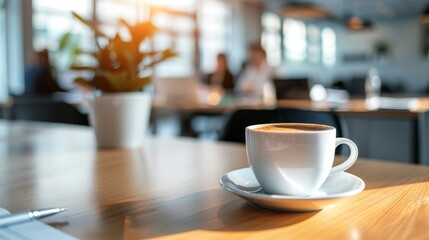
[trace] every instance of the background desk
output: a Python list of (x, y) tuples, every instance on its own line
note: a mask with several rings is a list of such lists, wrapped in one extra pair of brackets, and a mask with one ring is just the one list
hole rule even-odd
[[(277, 102), (279, 107), (290, 107), (323, 111), (334, 111), (344, 118), (346, 124), (349, 130), (348, 137), (355, 141), (359, 148), (361, 156), (392, 161), (412, 163), (429, 164), (429, 98), (417, 98), (420, 104), (411, 109), (394, 109), (378, 108), (372, 109), (367, 106), (364, 99), (353, 99), (346, 103), (338, 105), (333, 105), (326, 103), (317, 103), (306, 100), (286, 100)], [(397, 100), (397, 97), (392, 100)]]
[(299, 213), (286, 213), (260, 209), (249, 204), (242, 199), (221, 189), (218, 184), (219, 179), (225, 172), (248, 166), (243, 145), (198, 141), (184, 138), (174, 139), (146, 138), (143, 148), (132, 150), (97, 150), (89, 128), (54, 124), (11, 123), (0, 120), (0, 205), (12, 211), (53, 206), (68, 207), (70, 211), (42, 220), (81, 239), (134, 239), (151, 238), (174, 239), (225, 239), (229, 238), (276, 239), (282, 238), (295, 239), (429, 239), (428, 223), (429, 167), (360, 160), (348, 171), (361, 177), (366, 183), (366, 189), (358, 195), (340, 201), (332, 207), (317, 212)]
[[(369, 158), (373, 158), (399, 162), (429, 164), (429, 129), (429, 98), (418, 98), (419, 105), (411, 109), (396, 109), (378, 108), (372, 109), (367, 106), (364, 99), (353, 99), (346, 103), (333, 105), (325, 102), (313, 102), (309, 100), (281, 100), (277, 102), (277, 107), (290, 108), (295, 108), (307, 110), (324, 111), (332, 111), (338, 113), (344, 119), (349, 131), (347, 136), (357, 143), (360, 149), (360, 155)], [(156, 125), (156, 118), (164, 113), (174, 113), (178, 115), (181, 125), (182, 135), (189, 133), (191, 117), (200, 114), (207, 114), (220, 115), (244, 108), (251, 108), (262, 109), (267, 107), (262, 105), (250, 106), (231, 105), (215, 106), (203, 105), (196, 103), (176, 103), (172, 102), (166, 103), (155, 101), (153, 105), (153, 115), (155, 120), (153, 121)], [(393, 98), (394, 102), (401, 98)]]
[[(360, 148), (360, 153), (363, 157), (380, 159), (392, 161), (412, 163), (429, 164), (429, 112), (429, 97), (418, 97), (419, 104), (410, 109), (369, 108), (364, 99), (352, 99), (346, 103), (333, 105), (325, 102), (313, 102), (309, 100), (281, 100), (277, 102), (278, 107), (300, 108), (306, 110), (333, 111), (344, 117), (349, 130), (348, 137), (355, 141)], [(224, 102), (219, 106), (213, 106), (201, 104), (196, 101), (170, 101), (163, 101), (159, 98), (154, 98), (152, 106), (152, 129), (155, 134), (157, 128), (157, 124), (163, 120), (166, 115), (173, 127), (169, 129), (170, 134), (180, 130), (179, 135), (186, 136), (195, 136), (199, 134), (213, 138), (222, 130), (222, 115), (243, 108), (268, 108), (263, 105), (242, 106), (234, 104), (234, 98)], [(55, 94), (55, 100), (63, 100), (70, 103), (76, 103), (76, 107), (82, 106), (83, 96), (66, 93)], [(201, 121), (194, 121), (194, 127), (198, 123), (196, 132), (191, 126), (191, 121), (196, 116), (204, 116)], [(389, 98), (391, 107), (394, 107), (401, 95), (394, 98)], [(205, 116), (219, 116), (208, 118)]]

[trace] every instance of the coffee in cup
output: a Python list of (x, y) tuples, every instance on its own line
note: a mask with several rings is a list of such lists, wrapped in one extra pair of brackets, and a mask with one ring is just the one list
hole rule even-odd
[[(288, 123), (280, 123), (278, 124), (263, 124), (250, 126), (246, 128), (246, 149), (250, 166), (259, 182), (266, 193), (299, 196), (306, 196), (310, 195), (319, 189), (328, 176), (344, 171), (353, 165), (357, 158), (358, 152), (358, 148), (351, 140), (344, 138), (336, 138), (336, 129), (330, 126), (318, 124)], [(349, 146), (350, 150), (350, 155), (345, 162), (337, 166), (333, 167), (333, 163), (335, 154), (335, 148), (341, 144), (345, 144)]]

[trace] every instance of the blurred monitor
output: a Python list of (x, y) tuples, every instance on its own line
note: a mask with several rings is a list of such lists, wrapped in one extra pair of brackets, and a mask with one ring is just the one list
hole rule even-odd
[(308, 78), (289, 78), (287, 79), (274, 79), (274, 87), (275, 85), (277, 99), (310, 99), (310, 89), (309, 82)]
[(155, 97), (159, 100), (164, 102), (179, 103), (198, 103), (199, 81), (195, 76), (190, 76), (186, 77), (179, 77), (157, 78), (154, 79), (155, 93)]
[(362, 76), (364, 75), (360, 76), (355, 76), (347, 83), (346, 88), (346, 89), (350, 95), (355, 96), (359, 96), (361, 97), (365, 96), (365, 84), (366, 76)]

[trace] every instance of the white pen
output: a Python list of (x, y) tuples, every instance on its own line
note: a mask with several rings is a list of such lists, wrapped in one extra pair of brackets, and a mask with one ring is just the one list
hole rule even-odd
[(16, 224), (34, 219), (38, 219), (50, 216), (62, 212), (69, 210), (65, 208), (50, 208), (48, 209), (32, 210), (15, 213), (10, 215), (0, 216), (0, 227)]

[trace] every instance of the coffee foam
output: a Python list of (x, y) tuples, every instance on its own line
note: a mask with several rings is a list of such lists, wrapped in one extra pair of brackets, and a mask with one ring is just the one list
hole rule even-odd
[(274, 131), (293, 132), (300, 132), (315, 131), (319, 131), (328, 130), (332, 128), (330, 127), (322, 125), (313, 124), (315, 125), (295, 124), (287, 124), (283, 125), (279, 124), (281, 125), (266, 125), (255, 128), (254, 130), (261, 131)]

